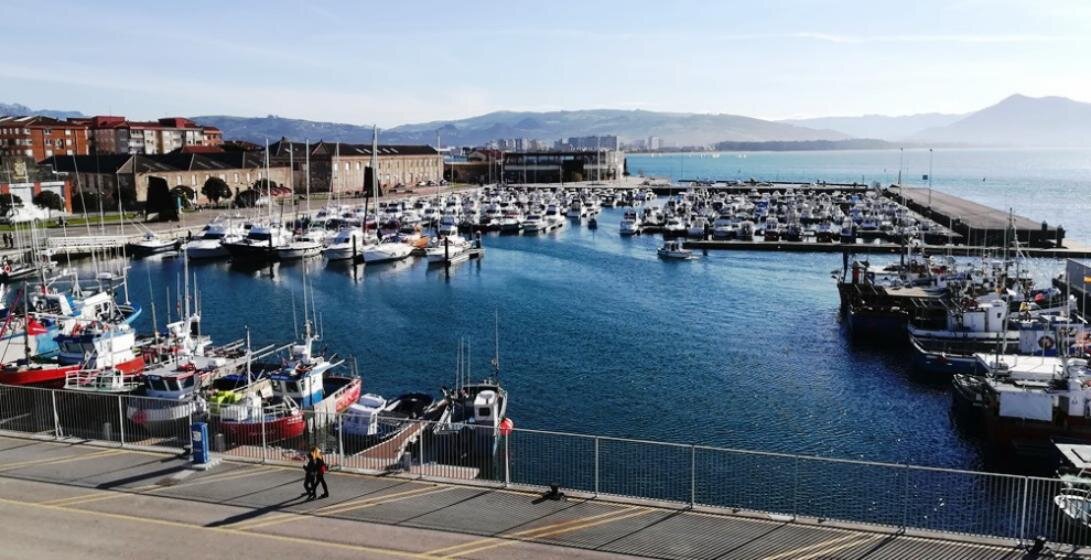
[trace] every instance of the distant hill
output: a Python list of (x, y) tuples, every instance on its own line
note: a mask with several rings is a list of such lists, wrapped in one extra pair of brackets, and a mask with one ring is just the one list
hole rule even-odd
[(846, 150), (892, 149), (901, 146), (884, 140), (874, 139), (847, 139), (845, 140), (776, 141), (756, 142), (721, 142), (714, 145), (715, 149), (722, 151), (813, 151)]
[[(623, 141), (658, 136), (668, 145), (704, 145), (724, 141), (772, 141), (837, 140), (849, 138), (846, 134), (733, 115), (653, 112), (602, 109), (598, 110), (539, 112), (495, 112), (465, 119), (402, 125), (381, 132), (381, 140), (386, 143), (435, 144), (438, 130), (442, 144), (465, 145), (482, 144), (498, 138), (523, 138), (549, 140), (599, 134), (617, 134)], [(269, 116), (258, 118), (219, 116), (196, 116), (195, 121), (220, 128), (228, 138), (260, 142), (267, 138), (275, 140), (282, 136), (352, 142), (368, 142), (371, 138), (371, 127), (338, 123), (318, 122)]]
[(35, 110), (18, 103), (0, 103), (0, 115), (21, 116), (35, 115), (46, 116), (59, 119), (65, 119), (71, 117), (79, 117), (84, 116), (81, 112), (77, 111), (49, 110), (45, 109)]
[(894, 141), (909, 138), (926, 129), (945, 126), (964, 118), (966, 114), (926, 113), (902, 116), (868, 115), (858, 116), (842, 116), (784, 120), (780, 122), (811, 128), (834, 130), (856, 138), (870, 138)]
[(912, 140), (923, 142), (960, 143), (978, 145), (1017, 146), (1091, 146), (1091, 104), (1076, 101), (1062, 97), (1045, 97), (1035, 98), (1017, 94), (1009, 97), (994, 105), (970, 114), (952, 124), (926, 129), (912, 136)]

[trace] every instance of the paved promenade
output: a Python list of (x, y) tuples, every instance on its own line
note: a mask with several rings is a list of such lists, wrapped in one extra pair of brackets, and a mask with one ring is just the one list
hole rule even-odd
[(4, 542), (0, 557), (23, 558), (224, 558), (235, 560), (301, 557), (344, 558), (424, 558), (503, 559), (643, 557), (685, 559), (810, 560), (827, 559), (1028, 559), (1028, 555), (1000, 542), (956, 542), (924, 537), (792, 523), (785, 520), (705, 513), (588, 499), (545, 500), (533, 493), (333, 472), (328, 475), (331, 498), (309, 502), (301, 497), (301, 468), (226, 461), (206, 472), (190, 470), (184, 457), (162, 453), (0, 436), (0, 541)]

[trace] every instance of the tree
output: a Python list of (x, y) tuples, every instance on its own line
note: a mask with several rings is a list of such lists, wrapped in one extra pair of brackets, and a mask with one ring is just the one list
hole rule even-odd
[(64, 201), (61, 196), (52, 191), (44, 190), (34, 197), (33, 204), (41, 208), (59, 211), (63, 211), (65, 207)]
[(21, 198), (15, 195), (9, 193), (0, 194), (0, 213), (5, 214), (14, 206), (23, 204)]
[(232, 195), (231, 189), (224, 180), (218, 177), (212, 176), (205, 182), (200, 191), (203, 196), (214, 204), (217, 204), (220, 200), (230, 198)]
[(176, 206), (182, 208), (192, 208), (194, 204), (194, 200), (196, 196), (196, 192), (190, 187), (186, 185), (179, 185), (171, 189), (171, 195), (174, 197)]
[(170, 189), (166, 180), (162, 178), (153, 176), (148, 178), (148, 185), (147, 198), (145, 210), (147, 215), (157, 214), (159, 221), (176, 221), (179, 219), (177, 202)]
[(102, 198), (97, 192), (91, 191), (83, 191), (74, 193), (73, 198), (73, 210), (80, 213), (89, 212), (98, 212), (102, 203)]
[(272, 192), (272, 189), (278, 187), (278, 184), (274, 181), (264, 178), (262, 178), (255, 181), (252, 188), (262, 194), (271, 196)]
[(261, 196), (257, 190), (253, 189), (248, 189), (237, 194), (235, 198), (235, 207), (248, 208), (256, 206), (258, 200)]

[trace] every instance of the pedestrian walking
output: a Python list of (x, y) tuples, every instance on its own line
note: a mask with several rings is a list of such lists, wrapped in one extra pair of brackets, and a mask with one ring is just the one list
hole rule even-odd
[(323, 475), (327, 472), (328, 467), (323, 458), (320, 450), (316, 446), (310, 450), (305, 471), (307, 474), (307, 480), (304, 485), (308, 490), (308, 500), (316, 499), (316, 493), (318, 485), (322, 485), (323, 494), (317, 498), (326, 498), (329, 496), (328, 487)]

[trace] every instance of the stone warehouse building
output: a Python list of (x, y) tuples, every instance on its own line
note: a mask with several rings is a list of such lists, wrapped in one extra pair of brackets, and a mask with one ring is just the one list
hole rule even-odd
[[(169, 154), (148, 155), (128, 154), (100, 155), (49, 158), (41, 163), (72, 177), (76, 188), (89, 192), (101, 192), (112, 199), (120, 186), (126, 199), (142, 203), (147, 201), (148, 178), (161, 176), (171, 187), (186, 186), (198, 193), (198, 203), (208, 202), (199, 192), (206, 181), (213, 176), (223, 179), (236, 194), (249, 188), (264, 175), (264, 152), (231, 152), (198, 154), (177, 152)], [(287, 165), (270, 163), (269, 178), (277, 184), (290, 185), (292, 177)]]
[(33, 204), (33, 199), (43, 191), (51, 191), (58, 195), (64, 203), (64, 211), (72, 212), (72, 184), (67, 176), (56, 174), (50, 167), (38, 165), (33, 158), (26, 156), (0, 156), (0, 194), (13, 194), (25, 205)]
[[(372, 148), (370, 144), (358, 144), (319, 142), (310, 144), (282, 139), (270, 146), (270, 159), (283, 166), (291, 164), (293, 171), (293, 183), (289, 183), (297, 193), (304, 192), (308, 170), (306, 164), (308, 146), (310, 153), (310, 187), (312, 192), (361, 193), (368, 177), (367, 170), (371, 166)], [(379, 145), (377, 156), (379, 189), (386, 190), (400, 186), (413, 186), (423, 182), (440, 182), (443, 177), (443, 157), (434, 147), (423, 145)]]

